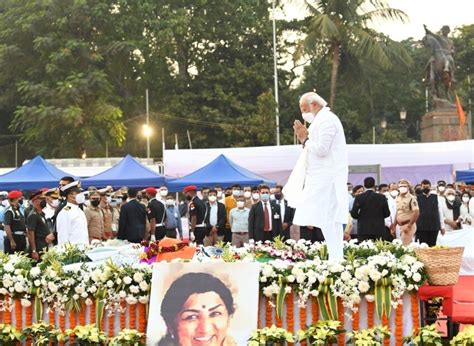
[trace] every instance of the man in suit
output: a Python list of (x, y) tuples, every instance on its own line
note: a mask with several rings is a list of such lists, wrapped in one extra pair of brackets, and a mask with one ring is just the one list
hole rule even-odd
[(351, 211), (351, 215), (353, 218), (358, 220), (357, 227), (358, 240), (360, 242), (371, 239), (372, 240), (382, 239), (390, 242), (393, 239), (389, 231), (385, 226), (385, 218), (390, 217), (390, 212), (387, 200), (385, 196), (374, 191), (375, 183), (375, 179), (371, 177), (367, 177), (364, 181), (365, 192), (355, 197), (354, 204)]
[(255, 241), (261, 241), (272, 240), (281, 234), (281, 225), (282, 227), (280, 208), (275, 202), (270, 202), (270, 190), (268, 186), (264, 185), (260, 185), (259, 188), (260, 198), (260, 202), (253, 205), (250, 210), (249, 217), (249, 239), (253, 239)]
[(284, 196), (282, 192), (283, 186), (277, 185), (274, 190), (275, 202), (280, 207), (281, 217), (280, 219), (282, 224), (281, 229), (281, 235), (285, 240), (290, 239), (290, 227), (292, 226), (293, 218), (295, 210), (288, 206), (288, 202), (284, 198)]
[(206, 219), (205, 221), (207, 230), (206, 232), (206, 236), (204, 240), (204, 246), (214, 246), (217, 242), (225, 240), (224, 239), (226, 222), (227, 218), (226, 208), (224, 204), (218, 201), (217, 192), (214, 188), (208, 191), (207, 208), (208, 212), (206, 215)]
[(127, 240), (133, 243), (139, 243), (143, 240), (147, 239), (148, 235), (146, 231), (146, 222), (147, 214), (145, 206), (136, 199), (138, 191), (135, 189), (128, 189), (128, 195), (130, 200), (120, 208), (119, 227), (117, 237), (118, 239)]

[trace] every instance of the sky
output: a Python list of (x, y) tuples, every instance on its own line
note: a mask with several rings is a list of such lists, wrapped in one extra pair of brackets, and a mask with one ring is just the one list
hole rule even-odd
[[(467, 24), (474, 24), (474, 0), (387, 0), (389, 6), (402, 10), (408, 15), (409, 19), (406, 23), (384, 21), (378, 23), (374, 23), (373, 28), (386, 34), (395, 40), (402, 40), (411, 37), (415, 39), (421, 39), (424, 34), (423, 24), (426, 24), (430, 30), (434, 32), (439, 30), (444, 25), (450, 25), (452, 32), (455, 27)], [(285, 9), (287, 16), (297, 18), (303, 16), (305, 11), (304, 0), (293, 0)]]

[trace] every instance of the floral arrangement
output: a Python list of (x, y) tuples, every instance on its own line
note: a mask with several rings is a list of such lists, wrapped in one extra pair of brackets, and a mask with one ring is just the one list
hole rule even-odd
[(84, 326), (77, 326), (73, 329), (66, 330), (64, 340), (68, 341), (69, 340), (73, 340), (79, 344), (86, 344), (91, 346), (94, 345), (105, 345), (107, 342), (107, 336), (94, 325), (88, 325)]
[(189, 245), (189, 241), (183, 241), (173, 246), (169, 246), (167, 247), (159, 245), (160, 241), (156, 241), (152, 242), (147, 240), (145, 240), (140, 243), (144, 248), (144, 250), (140, 257), (142, 262), (145, 263), (151, 264), (155, 262), (156, 258), (159, 253), (165, 253), (177, 251)]
[(254, 331), (248, 341), (248, 346), (273, 345), (288, 343), (292, 343), (296, 341), (293, 334), (282, 328), (279, 328), (274, 325), (270, 326), (272, 327), (267, 327)]
[(26, 338), (27, 340), (31, 340), (35, 346), (44, 346), (49, 345), (52, 340), (58, 340), (62, 338), (62, 334), (60, 330), (55, 328), (55, 326), (43, 322), (39, 323), (36, 323), (22, 330), (22, 338)]
[(382, 345), (385, 339), (389, 339), (391, 334), (387, 326), (379, 326), (376, 327), (359, 331), (355, 331), (348, 334), (349, 339), (348, 343), (361, 346), (375, 346)]
[(420, 346), (424, 345), (429, 346), (443, 346), (442, 339), (440, 333), (436, 329), (436, 324), (431, 324), (418, 329), (417, 331), (415, 328), (413, 335), (408, 337), (404, 337), (404, 341), (410, 345), (415, 346)]
[(465, 345), (467, 346), (474, 345), (474, 325), (469, 325), (471, 326), (467, 326), (460, 332), (450, 341), (450, 345)]
[[(31, 292), (31, 283), (29, 279), (29, 274), (32, 269), (33, 263), (31, 259), (22, 254), (16, 254), (12, 255), (0, 254), (0, 277), (4, 278), (0, 282), (0, 296), (7, 296), (13, 299), (20, 298), (23, 304), (28, 305)], [(0, 305), (0, 310), (3, 311), (11, 308), (8, 306), (4, 306)]]
[(323, 345), (335, 343), (337, 342), (337, 335), (343, 333), (344, 329), (341, 328), (341, 324), (339, 321), (331, 320), (320, 320), (315, 324), (308, 327), (307, 329), (298, 331), (297, 335), (300, 342), (306, 341), (308, 345)]
[(0, 344), (8, 346), (9, 345), (17, 345), (18, 342), (21, 341), (22, 335), (22, 333), (12, 326), (7, 324), (0, 324)]
[(118, 335), (115, 337), (111, 339), (109, 344), (115, 346), (145, 346), (145, 335), (146, 334), (137, 332), (136, 330), (125, 329), (121, 331), (120, 331)]

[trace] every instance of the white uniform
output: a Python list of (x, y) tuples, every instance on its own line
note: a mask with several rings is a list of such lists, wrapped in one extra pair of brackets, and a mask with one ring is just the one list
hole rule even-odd
[(347, 147), (343, 128), (339, 119), (328, 107), (324, 107), (318, 113), (308, 129), (309, 135), (302, 154), (285, 187), (284, 194), (290, 206), (296, 208), (293, 224), (304, 226), (312, 226), (321, 228), (328, 247), (329, 257), (333, 259), (343, 259), (343, 224), (347, 223), (348, 217), (348, 196), (347, 191), (348, 169), (348, 158)]
[(58, 238), (58, 246), (69, 242), (73, 244), (80, 244), (89, 245), (89, 239), (86, 216), (82, 210), (76, 205), (68, 202), (67, 204), (59, 213), (56, 220), (56, 226)]

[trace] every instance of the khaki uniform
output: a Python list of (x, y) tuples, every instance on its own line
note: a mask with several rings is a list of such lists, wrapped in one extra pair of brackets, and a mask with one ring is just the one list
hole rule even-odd
[(396, 207), (397, 211), (396, 216), (398, 224), (400, 225), (401, 239), (404, 245), (407, 245), (411, 243), (416, 232), (416, 223), (414, 223), (410, 229), (406, 229), (405, 225), (407, 225), (411, 219), (413, 215), (419, 208), (417, 198), (409, 193), (405, 195), (399, 195), (396, 200)]
[(113, 220), (112, 211), (110, 207), (101, 207), (102, 215), (103, 213), (104, 227), (104, 238), (106, 239), (110, 239), (113, 237), (112, 230), (112, 226)]
[(89, 236), (89, 240), (91, 241), (95, 239), (100, 240), (104, 240), (104, 217), (100, 207), (94, 208), (96, 207), (89, 206), (84, 211), (87, 221), (88, 232)]

